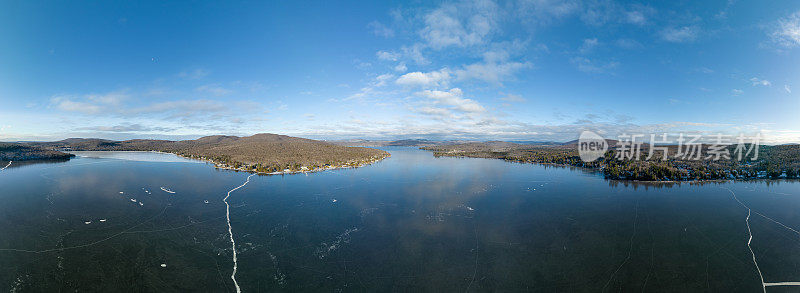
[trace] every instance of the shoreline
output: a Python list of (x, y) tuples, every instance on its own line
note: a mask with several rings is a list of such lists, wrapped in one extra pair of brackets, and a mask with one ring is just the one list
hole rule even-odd
[(176, 153), (155, 150), (143, 151), (131, 151), (127, 150), (125, 151), (90, 151), (93, 152), (110, 152), (153, 153), (173, 155), (183, 159), (191, 160), (200, 163), (211, 164), (216, 169), (240, 172), (244, 172), (262, 175), (287, 175), (303, 173), (312, 173), (319, 172), (342, 169), (354, 169), (370, 165), (381, 161), (392, 156), (387, 152), (382, 156), (375, 157), (366, 162), (353, 165), (349, 164), (313, 169), (290, 171), (261, 172), (251, 169), (241, 168), (237, 168), (218, 162), (208, 159), (187, 156)]
[(182, 158), (193, 160), (213, 165), (215, 169), (249, 173), (261, 175), (289, 175), (302, 173), (306, 173), (304, 174), (319, 172), (342, 169), (354, 169), (370, 165), (391, 157), (391, 153), (385, 152), (384, 156), (372, 159), (367, 162), (356, 164), (358, 165), (347, 165), (331, 166), (323, 168), (312, 169), (292, 171), (260, 172), (252, 169), (237, 168), (221, 163), (206, 159), (193, 158), (174, 153), (155, 151), (152, 152), (175, 155)]
[[(644, 180), (615, 178), (606, 178), (603, 176), (606, 181), (627, 182), (649, 184), (662, 184), (701, 183), (713, 183), (761, 181), (770, 182), (793, 181), (800, 181), (800, 177), (796, 178), (728, 178), (710, 179), (674, 180)], [(502, 158), (480, 157), (473, 157), (462, 155), (442, 155), (436, 156), (434, 153), (435, 157), (463, 158), (480, 159), (499, 160), (512, 163), (523, 164), (531, 164), (536, 165), (578, 169), (590, 173), (602, 173), (602, 169), (556, 163), (551, 163), (529, 162), (514, 160), (510, 160)]]
[[(174, 155), (188, 160), (192, 160), (201, 163), (212, 164), (215, 169), (224, 170), (262, 175), (290, 175), (304, 173), (304, 174), (327, 171), (342, 169), (353, 169), (367, 166), (381, 161), (392, 156), (387, 151), (385, 155), (366, 162), (355, 165), (349, 165), (331, 166), (323, 168), (292, 171), (260, 172), (250, 169), (233, 167), (211, 160), (191, 157), (169, 152), (151, 150), (149, 151), (96, 151), (99, 152), (145, 152)], [(798, 181), (800, 178), (735, 178), (688, 180), (643, 180), (616, 178), (604, 178), (605, 180), (619, 182), (626, 182), (648, 184), (677, 184), (686, 183), (690, 184), (701, 183), (749, 182), (762, 181), (769, 182), (792, 181)], [(459, 155), (441, 155), (439, 156), (433, 155), (437, 157), (483, 159), (500, 160), (512, 163), (523, 164), (528, 164), (566, 168), (575, 168), (590, 173), (602, 173), (602, 170), (595, 168), (591, 168), (566, 164), (550, 163), (528, 162), (498, 158), (480, 157), (474, 157)]]

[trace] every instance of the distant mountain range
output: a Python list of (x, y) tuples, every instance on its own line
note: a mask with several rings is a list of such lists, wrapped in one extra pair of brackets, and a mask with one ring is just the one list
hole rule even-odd
[[(368, 146), (372, 147), (391, 146), (400, 146), (421, 147), (467, 143), (496, 143), (501, 141), (488, 141), (466, 140), (440, 140), (418, 139), (386, 140), (376, 140), (354, 139), (348, 140), (332, 140), (327, 141), (338, 145), (351, 146)], [(529, 145), (561, 145), (566, 143), (550, 141), (526, 141), (516, 140), (514, 141), (502, 141), (504, 143), (509, 143)]]
[(376, 140), (354, 139), (347, 140), (331, 140), (326, 142), (338, 145), (347, 146), (361, 146), (372, 147), (395, 146), (413, 146), (417, 147), (438, 145), (450, 143), (454, 143), (457, 141), (437, 141), (425, 139), (413, 139), (391, 140)]

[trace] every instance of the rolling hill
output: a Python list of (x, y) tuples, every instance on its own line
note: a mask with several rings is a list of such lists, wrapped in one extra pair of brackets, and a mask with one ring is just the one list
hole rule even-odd
[(69, 151), (156, 151), (172, 153), (186, 157), (213, 162), (217, 167), (247, 171), (270, 172), (282, 172), (311, 171), (329, 168), (354, 167), (374, 162), (389, 156), (387, 152), (370, 148), (341, 146), (321, 141), (275, 134), (262, 133), (246, 137), (216, 135), (203, 137), (198, 139), (178, 141), (137, 139), (133, 140), (117, 141), (98, 139), (71, 138), (53, 142), (30, 142), (25, 145), (46, 149)]

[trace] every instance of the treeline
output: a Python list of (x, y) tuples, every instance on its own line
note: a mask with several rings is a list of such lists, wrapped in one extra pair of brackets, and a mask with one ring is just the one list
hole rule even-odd
[[(740, 161), (734, 145), (721, 149), (730, 156), (715, 159), (710, 145), (700, 145), (697, 151), (700, 156), (675, 156), (678, 152), (677, 146), (667, 146), (668, 159), (663, 160), (663, 150), (654, 147), (652, 154), (646, 144), (636, 158), (621, 156), (617, 150), (609, 150), (600, 158), (592, 162), (585, 162), (581, 160), (575, 144), (565, 145), (530, 145), (490, 142), (488, 143), (472, 143), (425, 147), (421, 149), (433, 151), (435, 156), (494, 158), (517, 162), (566, 165), (592, 169), (601, 171), (607, 179), (621, 179), (647, 181), (678, 181), (732, 179), (753, 179), (762, 178), (771, 179), (800, 177), (800, 145), (758, 146), (758, 157), (752, 160), (754, 153), (743, 155)], [(748, 150), (753, 145), (745, 145)]]
[(65, 160), (74, 157), (74, 155), (58, 151), (49, 150), (37, 147), (23, 145), (18, 143), (8, 143), (0, 142), (0, 161), (17, 161), (40, 160)]

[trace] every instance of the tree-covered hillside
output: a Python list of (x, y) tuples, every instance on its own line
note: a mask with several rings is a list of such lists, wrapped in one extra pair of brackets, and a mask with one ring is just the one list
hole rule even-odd
[[(752, 154), (739, 161), (735, 156), (735, 144), (721, 149), (732, 156), (716, 160), (709, 156), (711, 145), (698, 145), (698, 151), (701, 155), (699, 159), (694, 159), (675, 157), (679, 150), (677, 145), (653, 147), (653, 156), (650, 156), (650, 146), (644, 143), (638, 158), (619, 158), (617, 150), (612, 149), (606, 152), (604, 156), (592, 162), (584, 162), (580, 157), (575, 142), (558, 145), (527, 145), (503, 142), (479, 142), (423, 147), (422, 149), (433, 151), (434, 155), (439, 156), (494, 158), (517, 162), (528, 163), (556, 164), (582, 167), (602, 171), (606, 178), (651, 181), (712, 180), (716, 179), (797, 178), (800, 172), (800, 145), (758, 146), (759, 153), (757, 159), (752, 159)], [(663, 148), (667, 148), (668, 159), (663, 160)], [(614, 146), (616, 141), (609, 141), (609, 145)], [(747, 145), (747, 149), (753, 146)]]
[(17, 143), (6, 143), (0, 142), (0, 162), (7, 161), (16, 161), (39, 160), (64, 159), (68, 159), (74, 156), (70, 154), (57, 151), (49, 150), (31, 146), (24, 145)]
[(309, 171), (325, 168), (358, 166), (374, 162), (388, 156), (387, 152), (370, 148), (341, 146), (321, 141), (267, 133), (247, 137), (225, 136), (208, 136), (193, 140), (174, 141), (164, 140), (145, 140), (141, 139), (121, 141), (116, 141), (97, 139), (80, 139), (76, 138), (53, 142), (29, 143), (29, 145), (56, 150), (91, 151), (158, 151), (172, 153), (187, 157), (214, 162), (218, 167), (261, 172)]

